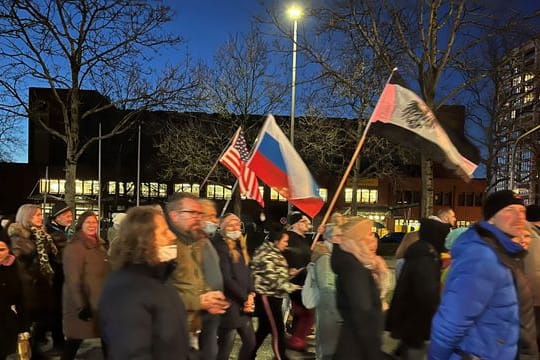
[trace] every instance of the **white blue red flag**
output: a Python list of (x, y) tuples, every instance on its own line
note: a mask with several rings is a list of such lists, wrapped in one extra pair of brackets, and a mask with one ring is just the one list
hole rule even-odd
[(251, 157), (247, 162), (247, 166), (256, 174), (258, 178), (277, 191), (297, 208), (309, 216), (314, 217), (321, 209), (324, 204), (323, 200), (319, 197), (319, 188), (307, 167), (289, 140), (281, 130), (272, 115), (268, 115), (259, 135), (258, 140)]

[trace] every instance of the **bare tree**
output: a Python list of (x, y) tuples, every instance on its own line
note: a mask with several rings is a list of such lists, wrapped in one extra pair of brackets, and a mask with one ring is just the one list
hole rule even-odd
[[(464, 89), (485, 76), (481, 71), (473, 77), (464, 80), (459, 74), (462, 67), (467, 66), (466, 55), (474, 52), (485, 39), (496, 36), (531, 20), (534, 16), (527, 18), (508, 8), (502, 10), (482, 1), (449, 1), (445, 0), (404, 2), (386, 1), (362, 1), (338, 0), (311, 10), (310, 14), (318, 20), (320, 34), (335, 33), (341, 35), (342, 41), (338, 41), (339, 37), (330, 45), (338, 49), (342, 47), (348, 52), (341, 52), (341, 57), (351, 56), (351, 47), (342, 45), (349, 40), (358, 47), (355, 53), (364, 54), (368, 46), (372, 59), (386, 67), (388, 73), (396, 66), (400, 66), (400, 72), (410, 81), (413, 88), (417, 86), (422, 97), (431, 108), (435, 110), (452, 99)], [(422, 215), (427, 216), (433, 212), (433, 178), (432, 163), (425, 155), (422, 162), (423, 191), (422, 196)], [(352, 68), (341, 68), (336, 75), (347, 78), (344, 74), (350, 73)], [(317, 39), (307, 36), (298, 43), (313, 44)], [(502, 19), (499, 26), (493, 26), (493, 17)], [(321, 57), (321, 63), (327, 64), (328, 60)]]
[(13, 115), (4, 113), (4, 114), (0, 116), (0, 162), (6, 162), (15, 160), (13, 154), (17, 152), (22, 152), (23, 148), (22, 139), (20, 138), (21, 126), (21, 119)]
[[(171, 20), (172, 10), (157, 1), (101, 0), (70, 0), (66, 1), (46, 0), (10, 0), (0, 3), (0, 52), (2, 75), (0, 85), (10, 100), (2, 104), (0, 109), (9, 114), (28, 117), (37, 122), (52, 135), (66, 143), (65, 171), (66, 175), (65, 196), (66, 202), (72, 206), (75, 202), (75, 182), (78, 159), (98, 137), (81, 138), (80, 128), (93, 117), (112, 109), (124, 110), (123, 115), (101, 139), (107, 139), (126, 130), (135, 121), (142, 110), (169, 108), (186, 108), (197, 103), (197, 72), (186, 58), (186, 63), (178, 65), (165, 65), (159, 74), (151, 60), (164, 55), (161, 51), (173, 49), (182, 39), (164, 31), (163, 26)], [(51, 88), (54, 106), (59, 108), (63, 122), (59, 127), (50, 126), (39, 114), (39, 109), (29, 108), (27, 92), (30, 85)], [(95, 89), (111, 101), (86, 108), (82, 108), (81, 89)]]

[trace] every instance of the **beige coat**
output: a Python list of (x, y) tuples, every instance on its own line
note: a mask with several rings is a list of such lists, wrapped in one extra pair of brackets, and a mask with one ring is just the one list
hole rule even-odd
[[(80, 339), (99, 337), (97, 322), (97, 313), (98, 303), (105, 279), (110, 271), (110, 266), (107, 254), (102, 241), (96, 245), (91, 243), (81, 232), (76, 232), (68, 243), (64, 251), (63, 258), (63, 267), (65, 276), (65, 280), (63, 288), (63, 319), (64, 333), (67, 338)], [(78, 318), (78, 312), (85, 306), (90, 306), (93, 316), (89, 321), (84, 321)]]
[(524, 257), (525, 269), (525, 274), (529, 282), (529, 286), (531, 290), (533, 297), (535, 307), (540, 307), (540, 229), (529, 222), (531, 230), (531, 241), (528, 250), (528, 254)]

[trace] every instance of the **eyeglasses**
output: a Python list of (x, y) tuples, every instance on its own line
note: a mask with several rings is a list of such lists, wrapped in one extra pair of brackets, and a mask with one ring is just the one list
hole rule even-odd
[(181, 213), (186, 213), (191, 215), (191, 217), (201, 217), (204, 213), (199, 211), (193, 210), (175, 210), (176, 212)]

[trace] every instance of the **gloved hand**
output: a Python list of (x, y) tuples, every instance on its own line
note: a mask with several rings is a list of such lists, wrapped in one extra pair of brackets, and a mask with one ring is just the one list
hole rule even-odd
[(84, 321), (89, 321), (92, 317), (92, 311), (89, 306), (85, 306), (79, 310), (78, 315), (79, 319), (83, 320)]

